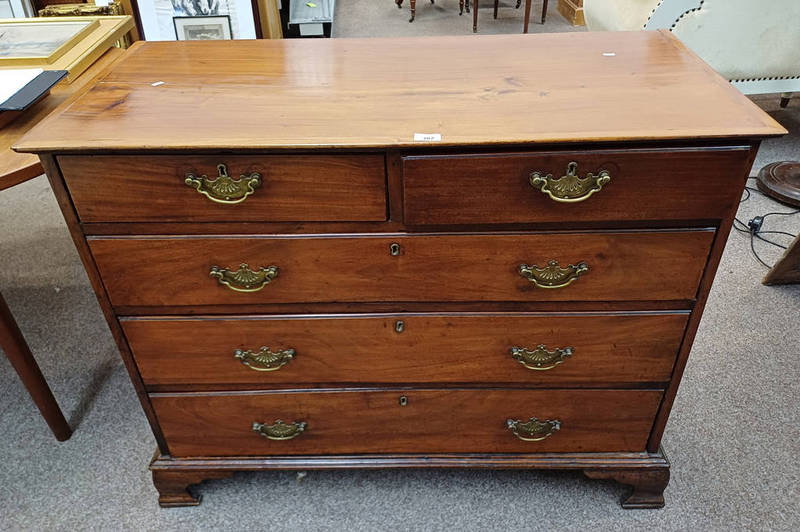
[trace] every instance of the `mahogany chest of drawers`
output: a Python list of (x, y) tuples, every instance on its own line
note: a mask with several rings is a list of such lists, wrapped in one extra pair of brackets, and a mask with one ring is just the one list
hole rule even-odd
[[(39, 153), (159, 445), (151, 467), (162, 506), (197, 504), (188, 486), (243, 470), (408, 467), (556, 468), (583, 470), (589, 477), (615, 479), (634, 488), (623, 507), (661, 507), (670, 470), (659, 444), (742, 190), (760, 140), (785, 131), (666, 33), (642, 33), (479, 37), (383, 40), (138, 43), (97, 85), (35, 128), (16, 149)], [(408, 48), (431, 50), (407, 61)]]

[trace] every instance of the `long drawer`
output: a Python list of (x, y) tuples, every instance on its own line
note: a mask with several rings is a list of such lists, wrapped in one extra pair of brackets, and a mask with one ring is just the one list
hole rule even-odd
[(278, 155), (60, 156), (58, 161), (78, 215), (83, 222), (211, 221), (381, 221), (386, 219), (385, 163), (383, 154), (352, 154), (348, 155)]
[(404, 222), (411, 225), (562, 222), (696, 220), (720, 219), (738, 202), (749, 151), (749, 147), (704, 149), (614, 150), (497, 153), (407, 156), (403, 158)]
[(120, 321), (142, 377), (147, 386), (246, 385), (261, 387), (270, 385), (366, 383), (406, 384), (417, 383), (516, 383), (543, 386), (571, 383), (632, 383), (669, 381), (688, 315), (684, 313), (624, 313), (593, 315), (528, 314), (436, 315), (274, 316), (155, 318), (127, 318)]
[(715, 231), (711, 230), (677, 231), (565, 233), (505, 235), (499, 234), (420, 236), (385, 235), (352, 237), (288, 236), (238, 237), (90, 237), (89, 245), (112, 303), (117, 306), (154, 306), (231, 305), (292, 302), (441, 301), (552, 301), (685, 300), (694, 299)]
[[(662, 390), (437, 390), (276, 392), (200, 395), (175, 395), (151, 394), (151, 400), (172, 456), (240, 456), (365, 453), (511, 452), (588, 452), (643, 451), (662, 395)], [(266, 435), (292, 439), (270, 440)]]

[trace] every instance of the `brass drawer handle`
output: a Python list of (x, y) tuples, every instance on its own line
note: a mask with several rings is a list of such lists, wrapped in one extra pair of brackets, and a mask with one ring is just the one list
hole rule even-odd
[(571, 203), (584, 201), (611, 181), (611, 177), (608, 171), (602, 170), (596, 175), (588, 173), (585, 178), (580, 178), (577, 174), (577, 162), (569, 162), (566, 175), (556, 179), (550, 174), (543, 174), (539, 172), (530, 173), (529, 180), (531, 185), (549, 196), (554, 201)]
[(541, 268), (536, 265), (530, 266), (526, 264), (519, 264), (518, 271), (520, 275), (531, 282), (536, 286), (542, 288), (562, 288), (567, 286), (579, 278), (590, 269), (586, 262), (581, 262), (576, 265), (570, 264), (565, 268), (560, 267), (558, 261), (552, 259), (545, 267)]
[(551, 420), (539, 421), (536, 417), (532, 417), (526, 422), (509, 419), (506, 422), (507, 427), (515, 436), (521, 440), (534, 442), (543, 440), (549, 437), (561, 428), (561, 422), (558, 420)]
[(271, 425), (262, 423), (254, 422), (252, 426), (253, 431), (258, 433), (268, 439), (273, 440), (289, 440), (294, 438), (303, 433), (307, 426), (307, 422), (294, 422), (290, 424), (286, 424), (281, 420), (277, 420)]
[(511, 356), (525, 367), (531, 370), (538, 370), (542, 371), (552, 369), (557, 365), (562, 363), (573, 354), (573, 347), (557, 348), (552, 351), (548, 351), (545, 345), (539, 344), (534, 350), (517, 347), (511, 347), (510, 352)]
[(242, 174), (239, 179), (235, 179), (228, 175), (227, 165), (223, 164), (217, 164), (218, 176), (210, 180), (207, 175), (197, 176), (191, 173), (187, 174), (185, 180), (186, 185), (194, 188), (200, 193), (214, 202), (224, 204), (237, 204), (242, 202), (250, 195), (254, 193), (256, 188), (261, 187), (262, 179), (260, 173), (254, 172), (249, 175)]
[(246, 263), (242, 263), (238, 270), (234, 271), (224, 268), (220, 268), (216, 266), (212, 266), (209, 273), (211, 277), (217, 278), (220, 284), (238, 292), (255, 292), (261, 290), (275, 278), (278, 274), (278, 270), (277, 266), (263, 267), (254, 272)]
[(289, 363), (295, 356), (295, 349), (287, 349), (274, 352), (267, 346), (262, 346), (258, 352), (254, 353), (249, 350), (242, 350), (238, 349), (234, 351), (234, 357), (242, 362), (242, 364), (253, 370), (265, 372), (277, 370)]

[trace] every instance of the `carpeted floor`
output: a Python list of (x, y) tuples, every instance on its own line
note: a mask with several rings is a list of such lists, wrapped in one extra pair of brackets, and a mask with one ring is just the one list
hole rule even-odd
[[(204, 504), (195, 508), (159, 510), (146, 466), (156, 446), (45, 178), (39, 178), (0, 194), (0, 285), (76, 434), (64, 444), (54, 440), (4, 356), (0, 358), (0, 530), (453, 530), (609, 530), (797, 530), (800, 526), (800, 465), (800, 383), (800, 286), (764, 287), (758, 282), (766, 270), (751, 257), (749, 237), (733, 233), (728, 244), (663, 443), (673, 464), (666, 509), (654, 511), (622, 511), (617, 503), (625, 488), (610, 482), (590, 481), (578, 473), (463, 471), (389, 471), (311, 472), (300, 484), (290, 472), (250, 473), (203, 484)], [(457, 33), (470, 33), (466, 17), (457, 17), (457, 0), (438, 0), (435, 7), (420, 0), (414, 24), (388, 0), (338, 0), (336, 35)], [(776, 97), (760, 97), (756, 101), (792, 132), (788, 137), (763, 143), (755, 169), (773, 160), (800, 159), (800, 99), (779, 111)], [(501, 10), (502, 21), (493, 22), (490, 9), (481, 13), (481, 30), (518, 31), (522, 14), (508, 7)], [(791, 210), (754, 193), (741, 207), (739, 217), (746, 220), (758, 213)], [(799, 232), (800, 215), (768, 218), (767, 229)], [(557, 31), (566, 26), (551, 3), (548, 25), (534, 30)], [(768, 264), (777, 259), (780, 250), (759, 243), (756, 248)]]
[[(410, 15), (409, 0), (404, 0), (402, 8), (398, 9), (392, 0), (337, 0), (333, 37), (389, 37), (443, 35), (472, 35), (473, 14), (465, 12), (459, 17), (459, 0), (435, 0), (434, 5), (427, 0), (416, 0), (416, 17), (413, 23), (408, 22)], [(482, 0), (479, 5), (478, 34), (522, 33), (524, 14), (524, 1), (519, 9), (515, 9), (516, 0), (501, 0), (497, 19), (493, 19), (493, 1)], [(550, 0), (545, 25), (540, 24), (542, 7), (542, 0), (533, 0), (529, 33), (577, 31), (585, 31), (585, 26), (573, 27), (557, 11), (557, 0)], [(411, 59), (418, 54), (436, 53), (436, 50), (408, 50)], [(470, 53), (467, 46), (464, 53)]]

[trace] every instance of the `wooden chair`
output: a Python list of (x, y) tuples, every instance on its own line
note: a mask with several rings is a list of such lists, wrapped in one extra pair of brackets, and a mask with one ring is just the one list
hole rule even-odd
[[(413, 22), (415, 18), (416, 8), (416, 0), (409, 0), (411, 15), (410, 20), (409, 18), (409, 23)], [(403, 0), (395, 0), (396, 5), (401, 9), (402, 7)], [(434, 0), (430, 0), (430, 4), (434, 4)]]
[[(470, 11), (470, 6), (469, 4), (470, 0), (459, 0), (459, 9), (460, 7), (459, 16), (462, 15), (466, 6), (466, 12), (469, 13)], [(410, 23), (414, 21), (415, 17), (416, 7), (416, 0), (409, 0), (411, 13), (411, 17), (409, 20)], [(404, 0), (394, 0), (398, 8), (402, 8), (402, 4)], [(435, 0), (430, 0), (433, 5)]]
[[(530, 15), (532, 0), (525, 0), (525, 12), (523, 33), (528, 33)], [(473, 32), (477, 33), (478, 10), (479, 6), (479, 0), (474, 0), (473, 9)], [(541, 18), (541, 23), (545, 24), (548, 0), (543, 0), (543, 6)], [(499, 4), (499, 0), (494, 0), (494, 18), (497, 19)], [(517, 0), (515, 8), (519, 8), (522, 0)], [(469, 6), (467, 9), (469, 13)]]

